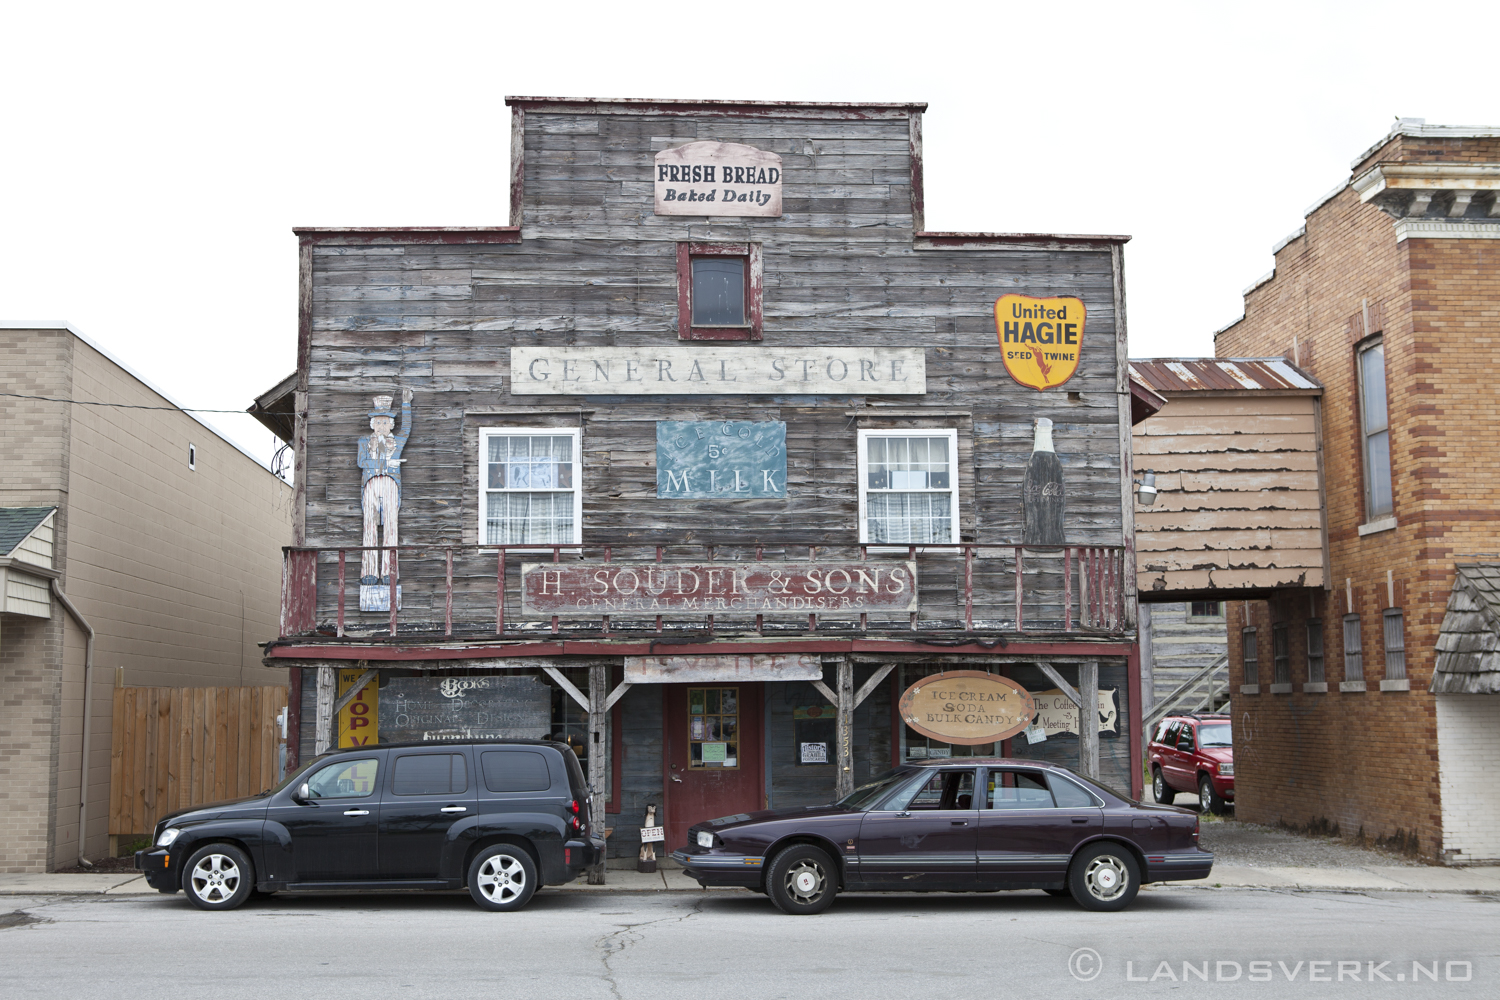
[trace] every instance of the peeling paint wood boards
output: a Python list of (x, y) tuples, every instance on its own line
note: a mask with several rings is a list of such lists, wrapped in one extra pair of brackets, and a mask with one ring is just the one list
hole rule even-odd
[[(359, 475), (349, 458), (350, 442), (366, 432), (372, 394), (414, 389), (418, 429), (403, 452), (402, 543), (479, 544), (479, 430), (484, 427), (581, 428), (583, 538), (588, 545), (642, 545), (613, 559), (646, 559), (656, 544), (855, 545), (857, 541), (856, 431), (861, 427), (952, 428), (960, 430), (960, 522), (963, 539), (998, 545), (1020, 542), (1021, 488), (1036, 416), (1051, 417), (1066, 482), (1071, 545), (1120, 545), (1124, 540), (1117, 273), (1109, 242), (1010, 246), (991, 239), (951, 247), (915, 239), (912, 182), (913, 119), (904, 110), (864, 117), (704, 112), (588, 114), (572, 106), (516, 108), (514, 231), (427, 239), (303, 231), (311, 272), (306, 526), (308, 545), (349, 544), (359, 537)], [(883, 396), (874, 385), (861, 392), (538, 397), (513, 393), (511, 351), (775, 351), (803, 348), (891, 352), (922, 350), (926, 393)], [(786, 498), (743, 500), (657, 498), (655, 421), (715, 419), (786, 423)], [(780, 155), (784, 169), (781, 218), (655, 216), (652, 167), (656, 153), (696, 141), (737, 142)], [(725, 347), (678, 340), (677, 242), (759, 243), (764, 267), (764, 342)], [(1089, 311), (1080, 367), (1065, 389), (1037, 393), (1011, 382), (1000, 359), (993, 317), (994, 300), (1007, 292), (1081, 298)], [(494, 561), (455, 554), (456, 620), (494, 620)], [(400, 566), (412, 617), (428, 618), (419, 585), (442, 585), (442, 559), (412, 557)], [(979, 603), (999, 608), (1011, 599), (1012, 577), (979, 569)], [(336, 569), (320, 568), (320, 615), (336, 605)], [(951, 618), (963, 571), (957, 560), (943, 575), (953, 583), (941, 613)]]
[(1136, 508), (1138, 585), (1142, 593), (1207, 589), (1267, 589), (1278, 586), (1323, 586), (1325, 545), (1321, 522), (1323, 484), (1318, 459), (1317, 396), (1260, 391), (1238, 395), (1170, 394), (1168, 404), (1133, 430), (1133, 452), (1137, 472), (1154, 471), (1159, 495), (1153, 506)]

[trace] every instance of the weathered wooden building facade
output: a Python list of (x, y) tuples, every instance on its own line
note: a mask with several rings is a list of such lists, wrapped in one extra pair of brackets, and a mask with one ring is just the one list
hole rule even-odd
[[(904, 759), (987, 753), (1087, 762), (1104, 781), (1139, 791), (1132, 485), (1121, 237), (926, 232), (923, 224), (921, 106), (512, 99), (511, 225), (484, 229), (299, 229), (302, 300), (295, 412), (299, 544), (286, 552), (283, 628), (265, 658), (292, 667), (295, 741), (304, 755), (341, 743), (497, 735), (565, 737), (577, 747), (610, 817), (612, 855), (633, 854), (646, 805), (657, 804), (673, 845), (701, 817), (822, 800)], [(1043, 710), (1028, 734), (981, 746), (943, 742), (904, 724), (899, 695), (921, 677), (955, 669), (1001, 674), (1033, 693)], [(1080, 726), (1070, 696), (1100, 705), (1099, 724)], [(285, 400), (261, 399), (268, 423), (282, 425)]]

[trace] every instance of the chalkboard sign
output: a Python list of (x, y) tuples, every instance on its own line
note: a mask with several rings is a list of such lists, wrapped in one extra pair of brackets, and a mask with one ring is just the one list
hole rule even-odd
[(786, 498), (787, 475), (786, 424), (779, 421), (657, 421), (657, 497), (677, 499), (725, 499)]
[(543, 738), (551, 729), (551, 687), (530, 675), (493, 675), (489, 676), (440, 677), (418, 676), (392, 678), (379, 692), (379, 741), (394, 742), (496, 738)]

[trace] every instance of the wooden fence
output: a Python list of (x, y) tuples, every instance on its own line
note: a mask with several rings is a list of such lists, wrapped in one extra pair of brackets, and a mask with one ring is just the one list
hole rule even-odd
[(279, 779), (282, 731), (276, 717), (288, 706), (285, 687), (154, 688), (150, 687), (118, 688), (114, 690), (109, 831), (112, 836), (150, 834), (160, 816), (181, 808), (251, 795), (274, 786)]

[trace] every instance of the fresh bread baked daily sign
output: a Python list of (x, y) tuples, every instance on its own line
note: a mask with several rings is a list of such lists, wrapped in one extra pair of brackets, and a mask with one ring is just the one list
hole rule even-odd
[(1079, 363), (1085, 320), (1085, 305), (1077, 298), (1037, 298), (1009, 293), (995, 302), (997, 335), (1006, 369), (1013, 379), (1021, 385), (1040, 391), (1055, 388), (1068, 381), (1076, 371)]

